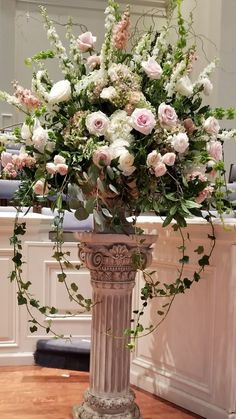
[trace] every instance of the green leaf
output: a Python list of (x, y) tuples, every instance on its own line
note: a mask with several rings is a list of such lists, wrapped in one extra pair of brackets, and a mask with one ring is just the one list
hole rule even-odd
[(19, 305), (25, 305), (27, 304), (27, 300), (23, 295), (22, 293), (18, 292), (17, 298), (18, 304)]
[(109, 185), (109, 189), (116, 194), (119, 195), (119, 193), (117, 189), (116, 189), (114, 185), (110, 184)]
[(201, 278), (199, 273), (198, 272), (194, 272), (193, 279), (194, 277), (194, 281), (198, 282), (200, 279)]
[(75, 214), (75, 217), (79, 220), (84, 220), (88, 218), (89, 216), (89, 212), (82, 206), (76, 210), (74, 216)]
[(59, 273), (57, 276), (59, 282), (64, 282), (66, 278), (66, 274), (63, 272), (64, 273)]
[(51, 307), (50, 310), (50, 314), (52, 314), (52, 315), (57, 313), (58, 311), (55, 307)]
[(30, 327), (30, 332), (33, 333), (37, 331), (38, 329), (36, 325), (34, 325)]
[(71, 283), (71, 289), (75, 292), (79, 291), (78, 290), (78, 287), (75, 283)]
[(184, 256), (180, 259), (179, 260), (180, 263), (183, 264), (188, 264), (189, 262), (189, 256), (186, 255)]
[(106, 217), (111, 218), (112, 218), (112, 214), (109, 212), (107, 208), (102, 208), (102, 210), (101, 208), (102, 212)]
[(204, 255), (198, 262), (201, 267), (203, 267), (209, 265), (209, 257), (208, 255)]
[(185, 278), (184, 277), (183, 282), (186, 288), (190, 288), (192, 284), (192, 281), (187, 278)]

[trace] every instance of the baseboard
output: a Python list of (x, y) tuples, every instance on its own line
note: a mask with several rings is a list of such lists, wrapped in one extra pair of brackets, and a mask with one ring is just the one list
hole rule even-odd
[(236, 419), (236, 413), (230, 413), (225, 410), (213, 405), (209, 402), (201, 399), (177, 389), (162, 383), (159, 381), (154, 383), (153, 378), (145, 377), (141, 378), (139, 373), (131, 370), (131, 383), (136, 386), (151, 393), (161, 397), (161, 398), (173, 403), (180, 407), (184, 408), (192, 412), (201, 416), (206, 419)]
[(0, 356), (0, 367), (3, 366), (10, 366), (29, 365), (34, 365), (34, 361), (33, 352), (25, 352), (21, 353), (6, 353), (8, 354), (1, 353)]

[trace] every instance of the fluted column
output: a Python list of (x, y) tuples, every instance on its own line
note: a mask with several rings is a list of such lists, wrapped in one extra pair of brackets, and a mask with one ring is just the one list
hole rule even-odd
[(90, 271), (94, 304), (92, 315), (92, 340), (90, 374), (90, 387), (84, 395), (84, 404), (74, 407), (74, 418), (92, 419), (99, 418), (141, 418), (139, 410), (134, 401), (135, 397), (129, 386), (130, 366), (130, 352), (127, 348), (128, 339), (124, 334), (125, 329), (130, 328), (130, 324), (132, 304), (132, 292), (135, 282), (136, 269), (133, 263), (133, 253), (140, 249), (145, 266), (151, 262), (151, 244), (156, 241), (156, 236), (142, 236), (141, 246), (137, 237), (121, 235), (86, 233), (82, 233), (78, 235), (81, 242), (79, 246), (79, 256)]

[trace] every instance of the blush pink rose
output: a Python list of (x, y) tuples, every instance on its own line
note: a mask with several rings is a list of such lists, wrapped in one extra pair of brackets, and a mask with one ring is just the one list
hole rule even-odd
[(222, 160), (223, 156), (223, 152), (222, 145), (220, 141), (211, 141), (208, 145), (207, 149), (209, 154), (213, 159), (218, 160), (216, 161)]
[(62, 176), (66, 175), (68, 172), (68, 165), (67, 165), (63, 163), (60, 163), (56, 165), (57, 172)]
[(45, 179), (41, 179), (37, 181), (36, 182), (33, 187), (33, 190), (35, 194), (40, 195), (44, 195), (48, 193), (48, 189)]
[(189, 141), (188, 137), (186, 133), (178, 133), (178, 134), (173, 136), (173, 138), (171, 142), (174, 149), (176, 151), (180, 153), (184, 153), (188, 147), (189, 145)]
[(96, 41), (96, 37), (91, 34), (93, 33), (89, 32), (85, 32), (79, 36), (77, 40), (78, 48), (79, 48), (81, 52), (86, 52), (94, 48), (94, 44)]
[(169, 153), (165, 153), (162, 157), (162, 162), (168, 166), (173, 166), (175, 162), (176, 158), (176, 154), (172, 152), (167, 152)]
[(158, 115), (159, 121), (162, 127), (168, 129), (176, 126), (178, 119), (177, 115), (174, 108), (169, 105), (164, 104), (166, 103), (161, 103), (159, 106), (158, 111)]
[(156, 177), (160, 177), (164, 175), (167, 171), (166, 165), (162, 162), (159, 162), (154, 168), (154, 172)]
[(131, 117), (131, 124), (134, 129), (143, 134), (147, 135), (151, 133), (156, 124), (155, 116), (154, 115), (149, 109), (143, 108), (136, 108), (132, 114)]
[(196, 198), (195, 201), (199, 204), (200, 204), (206, 199), (211, 196), (213, 191), (214, 191), (214, 188), (210, 186), (208, 186), (202, 190)]
[(149, 61), (143, 61), (141, 64), (144, 71), (150, 79), (151, 80), (155, 80), (160, 79), (161, 75), (162, 75), (163, 71), (161, 67), (154, 58), (151, 57), (147, 60)]
[(203, 127), (206, 132), (211, 135), (217, 135), (219, 133), (220, 127), (218, 120), (215, 117), (211, 116), (205, 120)]
[(98, 136), (103, 136), (106, 132), (108, 128), (110, 122), (108, 117), (103, 113), (103, 112), (99, 111), (98, 112), (94, 112), (90, 114), (86, 117), (86, 121), (85, 121), (87, 129), (88, 129), (89, 133)]
[(7, 166), (8, 163), (12, 163), (12, 154), (8, 152), (3, 151), (1, 154), (1, 163), (3, 167)]
[(87, 58), (87, 64), (89, 68), (89, 69), (93, 70), (95, 67), (100, 65), (101, 61), (101, 60), (100, 56), (96, 55), (92, 55)]
[(93, 163), (97, 166), (99, 167), (106, 166), (110, 165), (112, 157), (108, 146), (102, 146), (95, 151), (93, 155)]
[(55, 174), (57, 171), (57, 167), (54, 163), (50, 162), (46, 164), (46, 171), (50, 174)]
[(59, 164), (63, 164), (67, 161), (66, 160), (63, 156), (59, 155), (55, 155), (54, 158), (54, 163), (55, 165)]

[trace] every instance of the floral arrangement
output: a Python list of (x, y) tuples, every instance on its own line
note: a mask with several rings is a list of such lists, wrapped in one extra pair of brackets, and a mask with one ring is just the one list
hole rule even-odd
[[(163, 217), (163, 227), (174, 221), (173, 228), (181, 233), (188, 217), (195, 216), (203, 217), (202, 209), (210, 212), (206, 218), (213, 227), (210, 209), (216, 209), (220, 216), (230, 207), (222, 188), (225, 184), (222, 144), (225, 139), (235, 137), (236, 131), (221, 130), (219, 120), (225, 117), (232, 119), (235, 114), (233, 109), (210, 108), (203, 99), (210, 94), (213, 88), (210, 78), (216, 66), (216, 60), (206, 66), (196, 80), (192, 80), (192, 70), (197, 58), (195, 45), (189, 45), (187, 37), (190, 23), (184, 21), (181, 12), (181, 0), (174, 0), (172, 9), (177, 8), (177, 39), (174, 45), (167, 42), (171, 25), (169, 20), (160, 33), (146, 32), (130, 53), (128, 46), (130, 31), (130, 10), (128, 6), (122, 15), (117, 2), (109, 0), (105, 13), (105, 37), (100, 53), (95, 51), (96, 37), (89, 31), (76, 36), (72, 33), (72, 23), (68, 23), (66, 36), (69, 43), (69, 52), (65, 49), (43, 6), (41, 12), (52, 49), (41, 52), (26, 60), (26, 64), (33, 67), (31, 91), (14, 82), (15, 94), (0, 92), (0, 97), (24, 112), (26, 118), (21, 127), (15, 130), (15, 140), (22, 144), (20, 155), (12, 155), (3, 149), (1, 155), (2, 172), (5, 177), (21, 179), (21, 184), (14, 201), (20, 206), (29, 206), (36, 202), (44, 204), (49, 202), (52, 208), (58, 210), (55, 220), (57, 234), (57, 247), (54, 256), (62, 266), (61, 281), (65, 280), (64, 266), (68, 266), (69, 262), (60, 247), (62, 240), (60, 234), (64, 210), (75, 209), (75, 216), (81, 221), (93, 213), (97, 232), (140, 233), (136, 226), (137, 215), (146, 212), (152, 212)], [(195, 272), (193, 279), (179, 277), (169, 286), (157, 287), (150, 279), (150, 273), (144, 274), (145, 285), (142, 291), (143, 309), (149, 299), (161, 294), (170, 297), (184, 291), (200, 278), (200, 273), (209, 262), (210, 254), (206, 255), (203, 248), (199, 245), (199, 272)], [(39, 306), (39, 302), (26, 295), (28, 287), (21, 278), (20, 240), (17, 235), (24, 234), (24, 226), (16, 222), (12, 241), (15, 246), (14, 262), (15, 266), (11, 279), (20, 278), (21, 284), (18, 301), (25, 305), (29, 299), (31, 306)], [(52, 82), (45, 66), (45, 60), (57, 58), (63, 75), (62, 81)], [(79, 304), (86, 308), (90, 308), (91, 302), (79, 296)], [(183, 242), (180, 264), (188, 263)], [(72, 298), (76, 298), (78, 287), (73, 283), (71, 287)], [(209, 237), (214, 248), (215, 237), (213, 233)], [(136, 312), (139, 318), (138, 327), (140, 333), (140, 316), (141, 311)], [(39, 307), (44, 313), (49, 308)]]

